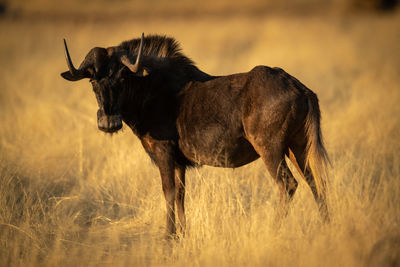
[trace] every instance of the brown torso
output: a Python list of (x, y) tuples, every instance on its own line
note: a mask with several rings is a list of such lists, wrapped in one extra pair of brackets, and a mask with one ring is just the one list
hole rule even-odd
[(238, 167), (246, 164), (258, 158), (259, 157), (245, 137), (242, 124), (242, 94), (247, 90), (246, 85), (250, 76), (246, 73), (221, 77), (205, 82), (190, 82), (180, 94), (180, 108), (176, 122), (179, 139), (178, 144), (180, 150), (184, 156), (194, 163), (220, 167)]
[[(297, 105), (303, 90), (294, 79), (280, 69), (258, 66), (249, 72), (213, 78), (207, 81), (191, 81), (178, 94), (178, 98), (174, 100), (161, 97), (154, 101), (153, 105), (142, 113), (147, 115), (145, 120), (137, 120), (133, 118), (124, 120), (131, 127), (141, 140), (145, 149), (153, 159), (166, 153), (173, 153), (176, 160), (179, 164), (186, 165), (196, 164), (220, 167), (239, 167), (255, 160), (260, 157), (250, 142), (255, 142), (258, 136), (268, 136), (272, 138), (278, 135), (285, 135), (291, 131), (286, 130), (303, 121), (303, 110), (295, 109)], [(173, 112), (171, 108), (171, 101), (176, 101), (175, 106), (179, 108)], [(279, 136), (283, 141), (287, 136)]]

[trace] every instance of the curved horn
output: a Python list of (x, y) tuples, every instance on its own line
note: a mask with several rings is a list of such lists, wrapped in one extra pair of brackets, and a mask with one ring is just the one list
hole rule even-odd
[(142, 33), (141, 40), (138, 53), (135, 65), (139, 68), (141, 64), (141, 61), (143, 49), (144, 35), (144, 33)]
[(67, 44), (65, 38), (63, 39), (64, 41), (65, 51), (65, 55), (67, 63), (70, 73), (74, 76), (76, 75), (78, 71), (74, 66), (71, 59), (68, 49)]
[(82, 68), (82, 66), (78, 69), (75, 68), (72, 62), (65, 39), (64, 38), (65, 54), (67, 64), (69, 71), (68, 71), (61, 73), (61, 76), (66, 79), (70, 81), (76, 81), (80, 80), (84, 78), (89, 78), (90, 76), (91, 75), (87, 72), (87, 68)]
[(128, 58), (126, 54), (122, 55), (121, 58), (120, 57), (122, 63), (129, 68), (131, 72), (136, 73), (140, 70), (141, 70), (141, 62), (143, 50), (144, 34), (145, 33), (142, 33), (141, 40), (138, 53), (135, 64), (132, 64), (130, 60)]

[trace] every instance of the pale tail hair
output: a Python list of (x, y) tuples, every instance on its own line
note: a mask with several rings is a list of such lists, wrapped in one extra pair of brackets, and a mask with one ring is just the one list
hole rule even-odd
[(306, 167), (309, 167), (314, 178), (316, 186), (317, 191), (320, 196), (324, 194), (326, 190), (326, 184), (328, 177), (328, 165), (330, 165), (329, 157), (325, 148), (323, 142), (322, 134), (320, 126), (320, 117), (321, 117), (319, 108), (318, 99), (316, 95), (313, 92), (309, 91), (307, 92), (308, 104), (308, 112), (305, 123), (305, 131), (307, 140), (306, 155)]

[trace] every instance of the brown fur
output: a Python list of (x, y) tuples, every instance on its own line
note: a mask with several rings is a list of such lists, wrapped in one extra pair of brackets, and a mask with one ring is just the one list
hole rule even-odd
[(121, 63), (119, 55), (126, 54), (134, 61), (137, 57), (140, 40), (136, 39), (124, 42), (117, 47), (92, 49), (80, 66), (78, 79), (66, 71), (62, 76), (69, 80), (77, 80), (83, 77), (91, 78), (94, 90), (99, 103), (99, 111), (102, 116), (108, 116), (107, 124), (103, 123), (100, 129), (108, 132), (117, 131), (117, 127), (107, 129), (107, 125), (113, 125), (118, 123), (108, 118), (121, 118), (140, 139), (146, 151), (159, 168), (162, 181), (162, 186), (167, 206), (167, 234), (174, 234), (176, 230), (175, 221), (175, 203), (177, 207), (180, 228), (185, 229), (184, 201), (185, 183), (185, 168), (192, 166), (208, 165), (233, 168), (248, 164), (261, 156), (269, 172), (280, 188), (282, 203), (285, 208), (297, 189), (297, 182), (290, 171), (285, 161), (285, 155), (289, 156), (304, 176), (314, 195), (324, 219), (328, 219), (328, 211), (325, 199), (325, 187), (327, 154), (323, 145), (320, 127), (320, 112), (316, 95), (296, 79), (280, 69), (263, 66), (257, 66), (249, 72), (218, 77), (208, 75), (194, 66), (193, 62), (181, 53), (179, 46), (174, 39), (161, 36), (151, 36), (144, 39), (142, 66), (148, 75), (133, 73), (128, 70)]

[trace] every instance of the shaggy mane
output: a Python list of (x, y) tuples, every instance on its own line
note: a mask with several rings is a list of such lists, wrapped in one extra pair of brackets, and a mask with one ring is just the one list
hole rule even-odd
[[(181, 52), (181, 48), (178, 42), (173, 38), (165, 36), (155, 35), (149, 35), (144, 37), (143, 48), (143, 56), (152, 56), (160, 58), (167, 58), (174, 59), (180, 61), (185, 64), (194, 65), (193, 61), (187, 57)], [(133, 55), (137, 55), (139, 49), (141, 38), (137, 38), (131, 40), (125, 41), (120, 44), (120, 47), (128, 51)]]

